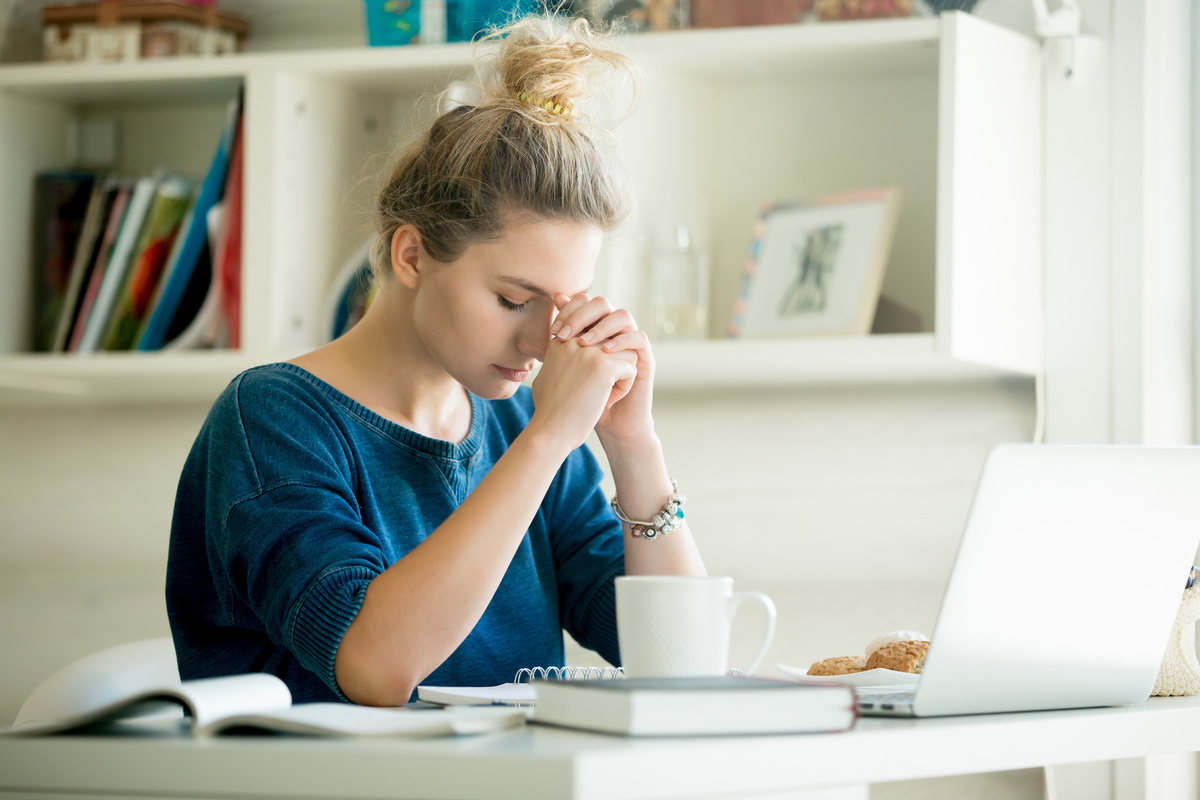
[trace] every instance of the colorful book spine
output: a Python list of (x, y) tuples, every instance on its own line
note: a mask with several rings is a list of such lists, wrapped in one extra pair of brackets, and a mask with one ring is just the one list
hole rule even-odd
[(34, 269), (32, 288), (33, 311), (32, 350), (47, 351), (53, 348), (71, 273), (74, 257), (92, 195), (96, 177), (95, 173), (75, 171), (52, 171), (39, 174), (35, 179), (34, 196), (34, 238), (33, 257)]
[(67, 348), (68, 352), (78, 352), (89, 319), (107, 268), (114, 244), (120, 231), (133, 189), (132, 183), (122, 182), (117, 188), (97, 255), (95, 264), (87, 280), (86, 290), (83, 295)]
[(239, 126), (231, 160), (225, 198), (226, 214), (224, 235), (219, 242), (216, 261), (220, 283), (221, 316), (227, 331), (226, 346), (233, 349), (240, 349), (241, 295), (241, 274), (243, 201), (243, 175), (244, 153), (242, 128)]
[(124, 283), (135, 245), (138, 241), (146, 215), (155, 196), (162, 174), (157, 172), (151, 176), (139, 179), (132, 194), (98, 292), (79, 345), (79, 353), (89, 353), (97, 350), (106, 331), (120, 290)]
[(114, 197), (117, 190), (117, 181), (113, 177), (95, 183), (84, 220), (79, 240), (76, 247), (52, 348), (56, 352), (65, 352), (80, 308), (85, 285), (94, 266)]
[(132, 348), (139, 327), (148, 309), (180, 225), (193, 199), (193, 184), (188, 180), (172, 176), (162, 180), (149, 210), (123, 286), (119, 292), (112, 316), (105, 334), (103, 345), (105, 350), (126, 350)]

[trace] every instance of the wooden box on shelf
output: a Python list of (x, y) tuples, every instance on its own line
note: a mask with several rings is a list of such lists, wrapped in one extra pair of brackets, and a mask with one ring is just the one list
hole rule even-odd
[(129, 61), (170, 56), (217, 56), (239, 51), (249, 32), (249, 22), (239, 15), (219, 11), (215, 0), (199, 3), (180, 0), (155, 0), (151, 2), (108, 2), (46, 7), (42, 11), (44, 60), (52, 62), (86, 61), (91, 62)]

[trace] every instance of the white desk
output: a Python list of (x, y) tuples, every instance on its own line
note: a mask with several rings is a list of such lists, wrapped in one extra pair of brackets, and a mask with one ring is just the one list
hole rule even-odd
[(828, 735), (641, 740), (582, 733), (534, 725), (501, 734), (420, 741), (342, 741), (284, 737), (230, 737), (197, 741), (166, 726), (126, 736), (70, 736), (0, 740), (0, 798), (27, 795), (46, 797), (210, 797), (477, 798), (620, 800), (624, 798), (696, 798), (864, 797), (869, 783), (1186, 752), (1200, 751), (1200, 698), (1155, 699), (1142, 706), (923, 720), (862, 719), (852, 732)]

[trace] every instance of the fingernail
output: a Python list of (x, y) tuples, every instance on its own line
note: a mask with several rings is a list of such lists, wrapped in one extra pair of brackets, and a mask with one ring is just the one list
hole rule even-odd
[(556, 334), (561, 326), (562, 322), (556, 321), (550, 327), (550, 334)]
[(570, 326), (562, 326), (555, 334), (560, 338), (567, 338), (571, 335), (571, 330)]
[(579, 337), (582, 342), (586, 343), (590, 343), (593, 338), (593, 333), (589, 332), (584, 334)]

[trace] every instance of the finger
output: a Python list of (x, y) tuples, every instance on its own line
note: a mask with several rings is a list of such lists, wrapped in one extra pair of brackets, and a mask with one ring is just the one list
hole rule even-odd
[(637, 326), (631, 313), (624, 309), (618, 309), (598, 321), (584, 333), (580, 334), (579, 339), (585, 344), (589, 344), (603, 342), (621, 334), (636, 331)]
[(631, 374), (625, 375), (621, 377), (614, 383), (605, 407), (606, 411), (630, 392), (634, 385), (636, 380), (636, 368), (634, 368)]
[[(559, 309), (557, 317), (555, 321), (551, 326), (550, 331), (551, 335), (559, 335), (562, 329), (571, 315), (591, 299), (585, 294), (581, 293), (569, 298), (563, 305), (558, 305), (559, 299), (564, 295), (559, 295), (555, 296), (555, 303)], [(571, 335), (571, 330), (563, 334), (561, 338), (567, 338)]]
[(570, 304), (560, 314), (557, 322), (561, 323), (560, 328), (556, 335), (561, 338), (565, 338), (585, 332), (602, 319), (613, 313), (615, 308), (605, 297), (596, 297), (590, 299), (580, 307), (574, 310), (570, 310)]
[(633, 381), (624, 381), (614, 385), (606, 402), (605, 409), (606, 411), (626, 396), (632, 387)]
[(602, 342), (602, 349), (606, 352), (613, 353), (631, 351), (643, 356), (648, 355), (651, 349), (651, 344), (647, 334), (642, 330), (625, 331)]

